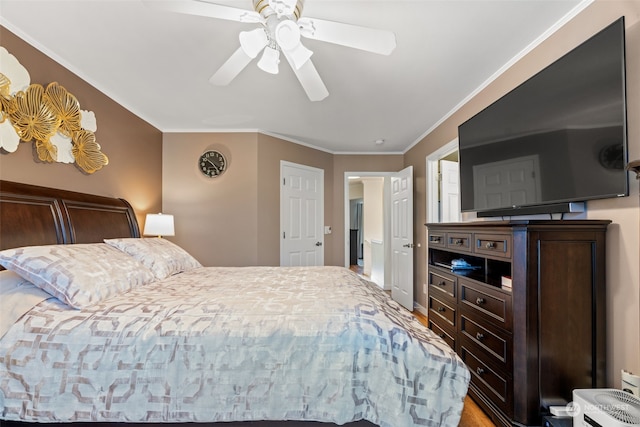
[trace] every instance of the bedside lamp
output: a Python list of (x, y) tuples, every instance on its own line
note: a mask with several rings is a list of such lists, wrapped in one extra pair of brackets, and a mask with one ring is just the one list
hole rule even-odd
[(147, 214), (143, 233), (145, 235), (155, 235), (160, 238), (163, 236), (175, 236), (174, 225), (174, 219), (173, 215), (159, 213), (157, 214)]
[(640, 179), (640, 160), (635, 160), (628, 163), (625, 168), (627, 171), (634, 172), (636, 175), (636, 179)]

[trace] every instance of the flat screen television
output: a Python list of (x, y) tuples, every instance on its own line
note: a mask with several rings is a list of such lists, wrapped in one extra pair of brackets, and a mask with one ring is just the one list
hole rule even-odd
[(628, 196), (627, 143), (624, 16), (622, 17), (459, 126), (459, 152), (461, 207), (462, 212), (477, 212), (477, 216), (490, 216), (569, 212), (576, 203), (596, 199)]

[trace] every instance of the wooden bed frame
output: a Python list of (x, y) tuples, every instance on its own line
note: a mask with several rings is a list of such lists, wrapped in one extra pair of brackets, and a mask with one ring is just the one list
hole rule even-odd
[(0, 249), (33, 245), (88, 243), (101, 242), (104, 238), (139, 237), (140, 233), (135, 214), (130, 204), (125, 200), (6, 181), (0, 181)]
[[(86, 243), (100, 243), (106, 238), (140, 237), (140, 231), (136, 217), (132, 207), (126, 200), (0, 180), (0, 250), (15, 247), (39, 245)], [(289, 427), (336, 426), (332, 423), (289, 421), (255, 421), (247, 422), (203, 423), (196, 426), (235, 427)], [(179, 426), (183, 427), (188, 424), (172, 423), (81, 423), (55, 423), (54, 427), (78, 427), (121, 426), (158, 427)], [(0, 427), (28, 427), (41, 424), (0, 420)], [(376, 427), (368, 421), (359, 421), (343, 425), (349, 427)]]

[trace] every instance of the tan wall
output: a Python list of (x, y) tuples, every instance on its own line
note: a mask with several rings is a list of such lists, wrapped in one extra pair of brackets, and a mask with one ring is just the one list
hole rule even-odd
[[(257, 160), (258, 156), (256, 133), (166, 133), (163, 139), (163, 212), (174, 215), (176, 235), (170, 239), (186, 249), (204, 265), (242, 266), (258, 264), (257, 250), (258, 240)], [(198, 157), (207, 149), (216, 149), (225, 155), (228, 164), (226, 173), (214, 178), (205, 177), (198, 169)]]
[[(175, 215), (176, 236), (170, 239), (184, 247), (205, 265), (218, 266), (279, 265), (280, 229), (280, 161), (282, 160), (323, 169), (325, 173), (325, 224), (329, 220), (332, 197), (332, 155), (266, 135), (250, 133), (173, 133), (164, 135), (163, 196), (163, 211)], [(229, 167), (224, 174), (216, 178), (206, 178), (198, 171), (197, 160), (201, 153), (208, 149), (216, 149), (225, 154)], [(325, 249), (326, 264), (331, 264), (331, 254)], [(331, 236), (325, 236), (325, 247), (330, 246)]]
[[(414, 166), (415, 178), (414, 202), (416, 241), (422, 246), (416, 249), (416, 270), (415, 293), (417, 302), (426, 308), (426, 296), (421, 292), (422, 284), (426, 282), (426, 231), (423, 224), (426, 218), (426, 199), (425, 170), (426, 156), (457, 137), (457, 126), (560, 57), (622, 15), (626, 15), (627, 90), (629, 155), (631, 160), (640, 158), (640, 81), (637, 77), (640, 73), (640, 2), (600, 0), (595, 2), (543, 43), (519, 61), (405, 154), (405, 164)], [(632, 178), (629, 198), (592, 201), (587, 204), (587, 217), (595, 219), (611, 219), (614, 223), (609, 227), (607, 241), (607, 335), (608, 381), (611, 387), (620, 387), (620, 369), (625, 368), (635, 372), (640, 371), (640, 210), (638, 181)]]
[[(402, 155), (338, 156), (267, 135), (252, 133), (172, 133), (164, 135), (163, 152), (163, 212), (175, 215), (176, 236), (169, 239), (184, 247), (205, 265), (239, 266), (246, 265), (280, 265), (280, 229), (280, 162), (284, 160), (324, 170), (325, 212), (325, 224), (332, 227), (333, 233), (325, 236), (325, 265), (344, 265), (344, 171), (361, 171), (388, 172), (402, 169), (403, 159)], [(229, 167), (223, 175), (213, 179), (202, 176), (197, 168), (197, 160), (202, 151), (215, 147), (227, 156)]]
[[(280, 265), (280, 164), (281, 160), (312, 167), (324, 170), (324, 225), (332, 225), (332, 215), (331, 208), (334, 200), (333, 181), (333, 166), (331, 154), (269, 136), (261, 134), (258, 137), (258, 179), (257, 183), (259, 212), (258, 217), (258, 265)], [(324, 235), (324, 256), (326, 265), (334, 265), (334, 258), (331, 249), (336, 235)]]
[(97, 123), (96, 139), (109, 159), (109, 165), (89, 176), (73, 165), (58, 163), (41, 163), (34, 160), (33, 143), (22, 142), (14, 153), (0, 153), (0, 179), (109, 196), (115, 196), (127, 199), (133, 205), (140, 221), (147, 212), (161, 209), (162, 133), (124, 108), (87, 83), (4, 28), (0, 26), (0, 45), (6, 48), (30, 73), (32, 84), (36, 83), (45, 86), (52, 82), (58, 82), (77, 98), (81, 109), (95, 112)]

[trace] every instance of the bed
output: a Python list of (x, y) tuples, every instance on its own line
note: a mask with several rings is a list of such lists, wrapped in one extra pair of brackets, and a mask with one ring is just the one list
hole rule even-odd
[(7, 268), (0, 272), (0, 335), (0, 418), (3, 426), (28, 426), (32, 423), (99, 424), (123, 423), (166, 424), (200, 423), (229, 425), (335, 425), (396, 427), (409, 426), (458, 426), (470, 377), (468, 369), (447, 345), (375, 285), (343, 267), (204, 267), (186, 251), (166, 239), (141, 238), (135, 212), (125, 200), (4, 181), (0, 181), (0, 264)]

